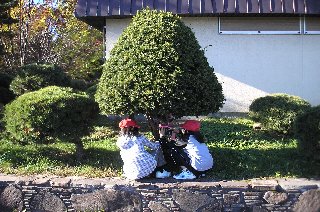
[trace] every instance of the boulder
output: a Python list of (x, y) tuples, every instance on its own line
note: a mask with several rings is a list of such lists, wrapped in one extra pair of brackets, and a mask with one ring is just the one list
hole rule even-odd
[(184, 211), (221, 211), (222, 206), (223, 205), (219, 203), (219, 201), (206, 195), (207, 194), (194, 193), (182, 190), (174, 190), (173, 193), (173, 198), (179, 205), (183, 212)]
[(294, 212), (319, 212), (320, 210), (320, 189), (313, 189), (305, 192), (300, 196), (293, 209)]
[(169, 212), (170, 210), (170, 209), (161, 203), (160, 202), (150, 201), (148, 205), (148, 206), (151, 210), (153, 212)]
[(62, 212), (67, 211), (67, 208), (64, 203), (58, 196), (47, 191), (41, 191), (33, 197), (30, 202), (30, 208), (34, 211), (57, 212)]
[(270, 204), (280, 204), (286, 202), (288, 199), (288, 195), (287, 193), (283, 193), (277, 192), (269, 191), (265, 193), (263, 198)]
[(0, 211), (13, 211), (17, 210), (18, 211), (22, 211), (23, 205), (23, 195), (22, 190), (18, 187), (14, 185), (9, 185), (1, 192), (0, 197)]
[(71, 196), (71, 201), (73, 206), (76, 211), (97, 211), (101, 210), (108, 211), (142, 211), (142, 200), (140, 195), (132, 190), (125, 188), (113, 188), (105, 190), (100, 190), (90, 193), (80, 194)]

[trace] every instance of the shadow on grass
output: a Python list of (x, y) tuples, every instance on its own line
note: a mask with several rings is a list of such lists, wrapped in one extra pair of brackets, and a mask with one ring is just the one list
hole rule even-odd
[(98, 168), (105, 168), (112, 167), (117, 169), (120, 170), (122, 166), (122, 160), (119, 151), (112, 151), (101, 148), (92, 147), (85, 150), (85, 155), (81, 163), (87, 165)]
[(209, 176), (218, 179), (244, 179), (264, 177), (320, 177), (320, 166), (319, 162), (312, 161), (299, 154), (296, 144), (296, 140), (292, 137), (288, 137), (270, 132), (261, 130), (253, 130), (252, 125), (254, 123), (247, 119), (207, 119), (202, 122), (202, 126), (201, 130), (208, 140), (209, 146), (215, 161), (215, 165)]
[(29, 145), (23, 146), (16, 144), (9, 145), (0, 147), (0, 164), (9, 164), (12, 168), (33, 166), (36, 168), (42, 167), (45, 170), (47, 166), (49, 170), (50, 167), (65, 167), (88, 166), (100, 169), (105, 169), (111, 167), (120, 170), (122, 165), (120, 156), (119, 151), (114, 151), (102, 148), (92, 147), (88, 148), (84, 150), (84, 158), (80, 161), (77, 162), (73, 144), (66, 144), (66, 149), (60, 147), (56, 147), (44, 145)]
[(320, 177), (320, 163), (318, 162), (309, 160), (298, 153), (297, 149), (293, 148), (261, 150), (263, 149), (255, 149), (237, 150), (226, 148), (213, 148), (211, 152), (214, 158), (215, 162), (214, 168), (210, 172), (210, 176), (216, 179), (229, 179), (238, 180), (265, 177), (295, 177), (318, 178)]

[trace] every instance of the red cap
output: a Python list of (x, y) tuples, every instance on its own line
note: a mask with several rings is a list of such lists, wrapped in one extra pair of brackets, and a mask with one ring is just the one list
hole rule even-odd
[(129, 127), (133, 127), (140, 128), (140, 127), (134, 120), (130, 119), (124, 119), (119, 123), (119, 127), (122, 129), (123, 128)]
[(195, 131), (193, 132), (200, 131), (200, 122), (196, 120), (187, 120), (182, 126), (181, 124), (181, 128), (183, 128), (189, 131)]

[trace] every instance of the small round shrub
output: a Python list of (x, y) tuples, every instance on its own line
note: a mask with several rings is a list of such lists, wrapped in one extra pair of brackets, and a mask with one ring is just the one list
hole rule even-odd
[(76, 92), (71, 88), (65, 88), (54, 86), (50, 86), (39, 90), (24, 94), (5, 106), (4, 116), (5, 130), (7, 131), (11, 138), (24, 143), (49, 141), (56, 138), (64, 140), (68, 139), (71, 142), (80, 142), (80, 138), (88, 133), (93, 120), (94, 120), (99, 111), (97, 103), (86, 95), (84, 92)]
[(54, 85), (64, 87), (68, 87), (70, 84), (70, 79), (62, 69), (55, 65), (51, 64), (38, 64), (37, 63), (26, 65), (21, 67), (18, 74), (10, 84), (10, 89), (18, 96), (19, 96), (27, 92), (34, 91), (45, 87)]
[(273, 94), (267, 96), (258, 98), (253, 101), (249, 108), (249, 117), (254, 121), (262, 123), (264, 127), (268, 130), (274, 131), (281, 134), (288, 135), (293, 135), (293, 125), (295, 120), (297, 116), (301, 114), (311, 107), (309, 103), (298, 96), (294, 96), (286, 94)]
[(314, 107), (302, 114), (298, 116), (295, 122), (295, 136), (297, 137), (298, 141), (298, 146), (301, 152), (302, 153), (306, 155), (306, 156), (317, 160), (320, 161), (320, 105), (315, 107)]

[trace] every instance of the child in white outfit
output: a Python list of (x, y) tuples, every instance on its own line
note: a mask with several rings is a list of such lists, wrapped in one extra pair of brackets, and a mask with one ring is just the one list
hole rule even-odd
[(120, 154), (124, 164), (123, 167), (124, 176), (129, 179), (138, 179), (146, 177), (150, 175), (154, 171), (157, 166), (157, 161), (154, 156), (145, 150), (145, 145), (146, 146), (153, 150), (158, 150), (160, 147), (159, 143), (150, 142), (145, 136), (139, 134), (138, 131), (139, 126), (134, 120), (130, 119), (123, 119), (119, 124), (120, 129), (121, 127), (121, 132), (120, 136), (117, 141), (117, 145), (120, 149)]
[(186, 142), (186, 146), (183, 149), (181, 160), (179, 161), (182, 172), (178, 174), (173, 176), (176, 179), (193, 179), (197, 178), (213, 167), (213, 159), (206, 144), (204, 143), (204, 139), (200, 132), (200, 122), (195, 120), (188, 120), (181, 126), (183, 135), (182, 141)]

